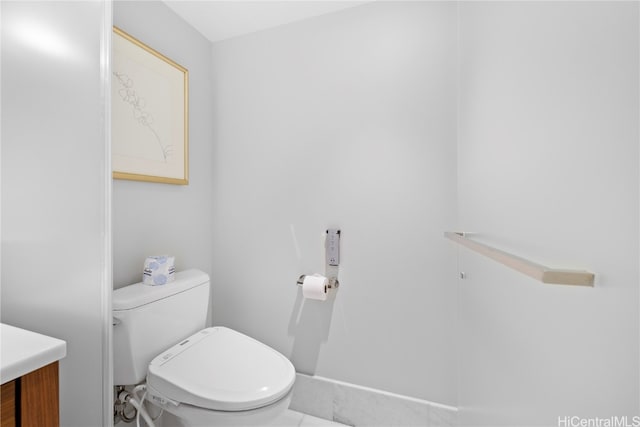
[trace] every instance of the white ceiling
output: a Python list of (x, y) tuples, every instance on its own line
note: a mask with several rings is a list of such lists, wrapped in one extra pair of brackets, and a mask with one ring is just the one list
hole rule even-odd
[(213, 42), (230, 38), (328, 13), (364, 3), (368, 0), (351, 0), (347, 1), (321, 0), (310, 1), (304, 0), (293, 0), (283, 1), (261, 0), (256, 1), (232, 0), (223, 1), (217, 0), (164, 0), (167, 5), (208, 39)]

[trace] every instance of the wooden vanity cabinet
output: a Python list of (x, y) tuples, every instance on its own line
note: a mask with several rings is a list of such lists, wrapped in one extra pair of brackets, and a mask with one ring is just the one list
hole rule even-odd
[(1, 409), (0, 416), (1, 420), (0, 427), (59, 427), (59, 396), (58, 363), (57, 361), (22, 376), (1, 386)]

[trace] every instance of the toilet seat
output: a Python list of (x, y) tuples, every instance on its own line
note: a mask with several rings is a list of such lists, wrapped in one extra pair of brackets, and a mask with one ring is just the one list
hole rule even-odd
[(161, 405), (177, 406), (181, 404), (217, 411), (246, 411), (266, 406), (276, 402), (289, 394), (295, 380), (295, 371), (290, 361), (280, 353), (264, 344), (238, 332), (222, 327), (215, 327), (202, 330), (179, 343), (157, 356), (150, 362), (147, 377), (147, 382), (150, 400)]
[[(190, 405), (184, 403), (176, 406), (167, 401), (163, 404), (157, 401), (153, 404), (164, 410), (163, 421), (163, 426), (182, 427), (201, 427), (222, 426), (229, 427), (234, 426), (243, 427), (256, 426), (254, 427), (274, 426), (278, 426), (277, 421), (281, 419), (282, 414), (289, 408), (293, 392), (293, 388), (289, 393), (277, 401), (266, 406), (254, 409), (243, 411), (218, 411), (200, 408)], [(147, 390), (149, 395), (153, 395), (154, 391), (149, 387)]]

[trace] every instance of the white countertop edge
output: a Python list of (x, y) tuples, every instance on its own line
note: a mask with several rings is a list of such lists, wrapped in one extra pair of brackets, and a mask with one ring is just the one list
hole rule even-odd
[(45, 366), (51, 363), (58, 361), (66, 356), (66, 342), (62, 340), (5, 324), (0, 324), (0, 384), (6, 383)]

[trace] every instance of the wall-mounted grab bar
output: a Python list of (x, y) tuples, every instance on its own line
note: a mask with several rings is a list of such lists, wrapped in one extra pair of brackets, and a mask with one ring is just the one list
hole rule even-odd
[(466, 247), (505, 265), (524, 274), (540, 281), (544, 283), (587, 286), (594, 286), (594, 274), (586, 271), (554, 269), (541, 265), (500, 250), (479, 242), (466, 238), (465, 233), (448, 231), (443, 234), (448, 238)]

